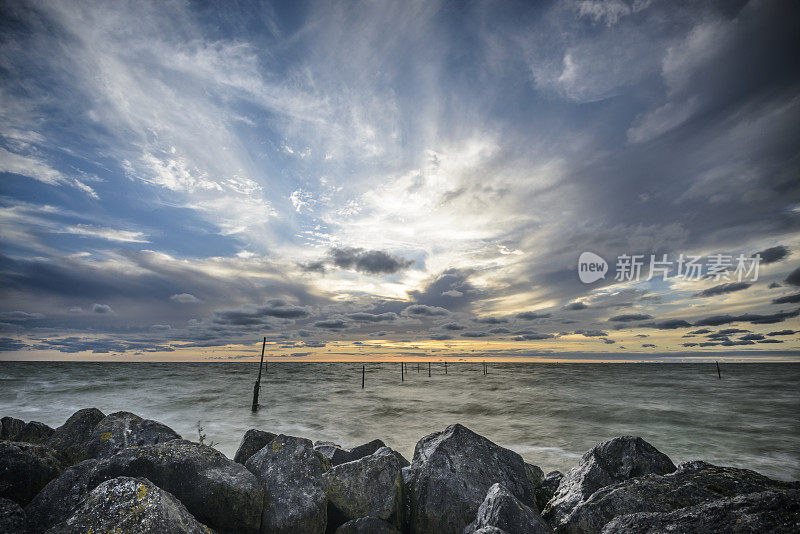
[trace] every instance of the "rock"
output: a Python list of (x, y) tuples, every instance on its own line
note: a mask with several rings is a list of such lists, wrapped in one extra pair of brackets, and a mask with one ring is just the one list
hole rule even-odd
[(247, 459), (271, 442), (276, 436), (275, 434), (255, 429), (250, 429), (244, 434), (237, 451), (234, 457), (234, 461), (240, 464), (244, 465)]
[(325, 532), (327, 524), (326, 500), (322, 476), (325, 470), (325, 465), (315, 450), (310, 440), (283, 435), (279, 435), (268, 446), (263, 448), (248, 459), (245, 465), (258, 479), (264, 489), (264, 504), (261, 522), (262, 532), (275, 533), (288, 533), (301, 532), (311, 534)]
[(0, 419), (0, 440), (15, 441), (17, 436), (25, 425), (25, 421), (7, 416)]
[(60, 476), (49, 482), (25, 508), (29, 532), (44, 532), (69, 518), (85, 496), (101, 482), (95, 474), (97, 465), (99, 461), (95, 459), (89, 459), (65, 469)]
[(566, 524), (570, 513), (577, 505), (586, 500), (596, 491), (602, 487), (635, 477), (651, 474), (666, 474), (675, 471), (676, 467), (669, 458), (640, 437), (622, 436), (599, 444), (584, 454), (578, 465), (565, 474), (555, 494), (543, 513), (544, 518), (557, 529)]
[(26, 530), (26, 526), (25, 515), (22, 508), (15, 502), (6, 499), (0, 498), (0, 532), (7, 534), (25, 534)]
[(58, 427), (45, 443), (49, 447), (57, 452), (59, 456), (65, 464), (71, 465), (87, 459), (87, 446), (93, 431), (106, 416), (101, 411), (95, 408), (87, 408), (75, 412), (62, 426)]
[(548, 503), (552, 498), (556, 491), (564, 475), (559, 471), (551, 471), (544, 478), (534, 489), (535, 502), (539, 511), (544, 510)]
[(338, 445), (328, 442), (322, 442), (315, 445), (314, 450), (328, 458), (332, 466), (339, 465), (353, 460), (351, 453)]
[(538, 534), (552, 534), (551, 529), (542, 519), (536, 510), (524, 504), (500, 484), (493, 484), (487, 493), (486, 497), (478, 510), (477, 517), (474, 522), (464, 529), (464, 534), (471, 534), (487, 526), (495, 527), (513, 533)]
[(43, 423), (36, 421), (31, 421), (27, 423), (21, 420), (10, 417), (4, 417), (2, 420), (2, 426), (0, 426), (0, 439), (4, 440), (37, 444), (42, 444), (53, 434), (54, 429)]
[(63, 467), (50, 449), (44, 446), (20, 442), (5, 441), (0, 443), (0, 498), (10, 499), (22, 506), (27, 505), (34, 496), (51, 480), (59, 475)]
[(410, 465), (410, 462), (400, 453), (389, 447), (382, 447), (372, 454), (374, 455), (389, 455), (393, 456), (398, 459), (402, 467), (406, 467)]
[(402, 470), (406, 493), (405, 512), (410, 530), (416, 534), (460, 534), (466, 526), (472, 522), (490, 487), (497, 482), (501, 484), (526, 505), (533, 505), (533, 491), (527, 479), (523, 460), (517, 453), (501, 447), (461, 425), (457, 424), (448, 427), (444, 431), (424, 437), (416, 446), (412, 464)]
[(526, 462), (524, 465), (527, 479), (534, 488), (540, 485), (545, 476), (543, 470), (539, 467), (535, 465)]
[(333, 525), (362, 517), (370, 516), (391, 523), (397, 527), (402, 526), (402, 483), (401, 470), (403, 466), (398, 458), (388, 452), (369, 455), (357, 460), (335, 466), (323, 474), (324, 489), (329, 505), (329, 522)]
[(372, 517), (363, 517), (357, 519), (351, 520), (338, 527), (333, 534), (400, 534), (400, 532), (395, 526), (380, 519)]
[(184, 440), (173, 440), (168, 442), (124, 449), (113, 457), (98, 463), (92, 476), (97, 480), (108, 480), (119, 476), (144, 477), (180, 500), (197, 520), (217, 530), (241, 533), (255, 533), (259, 531), (264, 494), (257, 478), (243, 466), (232, 461), (211, 447)]
[(165, 425), (156, 421), (143, 419), (136, 415), (129, 412), (115, 412), (102, 419), (92, 432), (87, 443), (87, 457), (100, 459), (107, 458), (128, 447), (135, 446), (151, 445), (181, 438), (181, 436)]
[(674, 473), (666, 475), (650, 475), (631, 479), (599, 489), (589, 499), (578, 504), (563, 522), (563, 530), (572, 533), (588, 533), (599, 532), (603, 526), (617, 516), (642, 512), (669, 512), (679, 509), (744, 494), (775, 490), (800, 489), (800, 482), (784, 482), (771, 479), (750, 470), (716, 466), (703, 462), (698, 461), (682, 464)]
[(379, 439), (375, 439), (367, 443), (354, 447), (349, 450), (351, 459), (351, 461), (359, 459), (372, 454), (381, 448), (385, 447), (384, 442)]
[(481, 528), (474, 533), (477, 534), (509, 534), (503, 530), (493, 526), (487, 526)]
[(80, 534), (96, 532), (122, 532), (128, 534), (142, 534), (155, 532), (161, 534), (210, 534), (211, 530), (198, 522), (174, 496), (158, 487), (148, 480), (143, 478), (118, 477), (102, 483), (93, 490), (69, 519), (48, 531), (48, 534)]
[(632, 532), (639, 534), (660, 534), (666, 532), (688, 534), (723, 533), (750, 534), (787, 533), (800, 531), (800, 491), (794, 490), (784, 491), (775, 490), (748, 494), (684, 508), (668, 513), (639, 513), (620, 516), (608, 523), (602, 531), (603, 534), (624, 534)]

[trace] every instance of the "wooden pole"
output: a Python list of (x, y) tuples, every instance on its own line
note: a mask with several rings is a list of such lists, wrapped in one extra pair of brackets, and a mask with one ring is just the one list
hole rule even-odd
[(418, 361), (417, 366), (417, 371), (419, 374), (420, 370), (420, 366)]
[(263, 339), (262, 346), (261, 359), (259, 369), (258, 377), (254, 385), (252, 406), (251, 408), (253, 412), (257, 411), (259, 406), (258, 402), (259, 398), (260, 384), (262, 373), (263, 362), (265, 350), (266, 336)]
[(716, 365), (718, 373), (718, 379), (721, 380), (721, 374), (719, 364), (717, 360)]
[(365, 365), (362, 365), (362, 384), (361, 386), (363, 390), (365, 386)]
[(446, 375), (448, 371), (447, 370), (447, 361), (444, 362), (445, 369), (445, 373)]
[(401, 362), (401, 382), (405, 381), (404, 380), (404, 363)]
[(428, 376), (431, 377), (431, 364), (429, 361), (428, 366)]

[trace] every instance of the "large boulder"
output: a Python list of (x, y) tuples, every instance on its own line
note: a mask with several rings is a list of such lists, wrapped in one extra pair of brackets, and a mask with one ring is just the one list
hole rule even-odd
[(232, 461), (211, 447), (184, 440), (173, 440), (168, 442), (125, 449), (108, 459), (98, 463), (93, 476), (97, 479), (107, 480), (119, 476), (144, 477), (179, 499), (196, 519), (217, 530), (226, 532), (249, 533), (258, 532), (264, 497), (264, 493), (258, 480), (243, 466)]
[(94, 428), (88, 440), (86, 450), (87, 457), (100, 459), (107, 458), (128, 447), (136, 446), (151, 445), (181, 438), (179, 434), (160, 422), (144, 419), (130, 412), (115, 412), (102, 419)]
[(65, 463), (71, 465), (87, 459), (87, 448), (91, 435), (100, 422), (105, 418), (105, 414), (96, 408), (86, 408), (76, 412), (48, 438), (45, 444), (52, 449), (56, 451)]
[(337, 528), (334, 534), (400, 534), (400, 531), (393, 525), (375, 517), (364, 517), (356, 519), (350, 520)]
[(650, 474), (664, 475), (675, 471), (676, 467), (670, 459), (640, 437), (622, 436), (599, 444), (584, 454), (579, 463), (564, 476), (555, 494), (542, 515), (557, 529), (569, 523), (569, 515), (575, 507), (590, 497), (594, 492), (603, 487), (632, 478)]
[(211, 530), (198, 522), (174, 496), (158, 487), (148, 480), (143, 478), (118, 477), (102, 483), (93, 490), (69, 519), (46, 532), (50, 534), (81, 534), (97, 532), (120, 532), (128, 534), (209, 534)]
[(323, 474), (324, 487), (329, 505), (329, 515), (328, 520), (333, 526), (346, 521), (369, 516), (391, 523), (397, 527), (402, 526), (402, 481), (401, 470), (403, 466), (398, 458), (389, 452), (369, 455), (357, 460), (335, 466)]
[(748, 534), (778, 534), (794, 532), (800, 532), (800, 491), (796, 490), (783, 491), (779, 490), (759, 492), (718, 500), (665, 513), (638, 513), (620, 516), (608, 523), (602, 531), (603, 534), (625, 534), (633, 532), (640, 534), (660, 534), (665, 532), (687, 534), (725, 533)]
[(279, 435), (267, 446), (260, 450), (248, 459), (245, 465), (257, 478), (264, 488), (264, 503), (261, 521), (262, 533), (292, 533), (301, 532), (311, 534), (325, 532), (327, 524), (326, 498), (324, 490), (323, 474), (327, 467), (321, 456), (314, 449), (311, 441), (303, 438)]
[(412, 464), (402, 470), (406, 493), (405, 504), (405, 515), (411, 532), (417, 534), (460, 534), (466, 526), (472, 522), (490, 487), (499, 482), (524, 504), (533, 505), (533, 490), (527, 478), (524, 463), (519, 454), (499, 446), (459, 424), (448, 426), (444, 431), (424, 437), (417, 443)]
[(0, 498), (0, 532), (4, 534), (25, 534), (26, 530), (26, 524), (24, 511), (17, 503), (7, 499)]
[(491, 526), (513, 533), (538, 534), (552, 534), (551, 529), (543, 520), (536, 510), (524, 504), (500, 484), (494, 484), (489, 490), (483, 502), (480, 506), (475, 521), (464, 529), (464, 534), (473, 534), (484, 527)]
[(50, 449), (44, 446), (20, 442), (2, 441), (0, 445), (0, 498), (5, 498), (24, 506), (51, 480), (57, 477), (63, 469), (62, 465)]
[(578, 504), (569, 515), (567, 522), (561, 526), (565, 532), (580, 534), (599, 532), (603, 526), (617, 516), (642, 512), (668, 512), (738, 495), (773, 490), (800, 489), (800, 483), (776, 481), (750, 470), (715, 466), (705, 462), (697, 461), (683, 464), (673, 473), (664, 476), (650, 475), (631, 479), (599, 489), (589, 499)]
[(382, 447), (373, 453), (373, 455), (390, 455), (396, 458), (400, 463), (402, 467), (409, 467), (410, 463), (402, 454), (395, 450), (387, 446), (388, 447)]
[(84, 498), (102, 481), (102, 477), (96, 476), (96, 468), (99, 462), (95, 459), (89, 459), (67, 468), (56, 478), (48, 483), (31, 501), (25, 508), (29, 533), (44, 532), (69, 518)]
[(272, 441), (276, 436), (276, 434), (255, 429), (250, 429), (244, 434), (233, 460), (238, 463), (244, 465), (247, 460), (254, 454)]
[(564, 475), (559, 471), (552, 471), (545, 476), (534, 489), (535, 502), (539, 511), (543, 511), (554, 495)]
[(353, 447), (349, 450), (351, 458), (351, 461), (359, 459), (372, 454), (378, 450), (386, 446), (383, 441), (378, 438), (367, 443)]
[(4, 417), (0, 422), (0, 440), (4, 440), (37, 444), (42, 444), (53, 434), (54, 429), (43, 423), (36, 421), (25, 422), (16, 418), (8, 417)]

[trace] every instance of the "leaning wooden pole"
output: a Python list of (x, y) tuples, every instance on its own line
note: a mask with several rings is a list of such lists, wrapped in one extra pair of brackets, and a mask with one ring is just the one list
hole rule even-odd
[(404, 380), (404, 363), (401, 362), (401, 382), (405, 381)]
[(447, 368), (447, 361), (445, 361), (444, 364), (445, 370), (445, 374), (447, 374), (448, 373)]
[(365, 386), (365, 365), (362, 365), (362, 384), (361, 386), (363, 390)]
[(721, 374), (719, 364), (717, 360), (716, 365), (718, 373), (718, 379), (721, 380)]
[(259, 369), (258, 377), (254, 385), (252, 407), (252, 411), (255, 412), (258, 410), (259, 404), (258, 405), (260, 386), (260, 382), (262, 374), (262, 370), (264, 357), (266, 340), (266, 335), (263, 339), (261, 357)]
[(431, 364), (432, 363), (428, 362), (428, 376), (431, 377)]

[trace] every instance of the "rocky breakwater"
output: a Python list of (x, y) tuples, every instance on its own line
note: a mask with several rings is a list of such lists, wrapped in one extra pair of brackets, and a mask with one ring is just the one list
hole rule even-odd
[(596, 445), (568, 473), (549, 473), (458, 423), (419, 440), (411, 462), (378, 439), (352, 449), (251, 428), (245, 434), (233, 461), (209, 446), (187, 441), (165, 425), (123, 411), (107, 415), (94, 408), (78, 411), (58, 429), (6, 417), (0, 423), (0, 532), (14, 534), (100, 532), (146, 533), (183, 533), (436, 534), (687, 533), (776, 533), (800, 531), (800, 483), (773, 480), (752, 471), (695, 461), (678, 465), (641, 438), (622, 436)]

